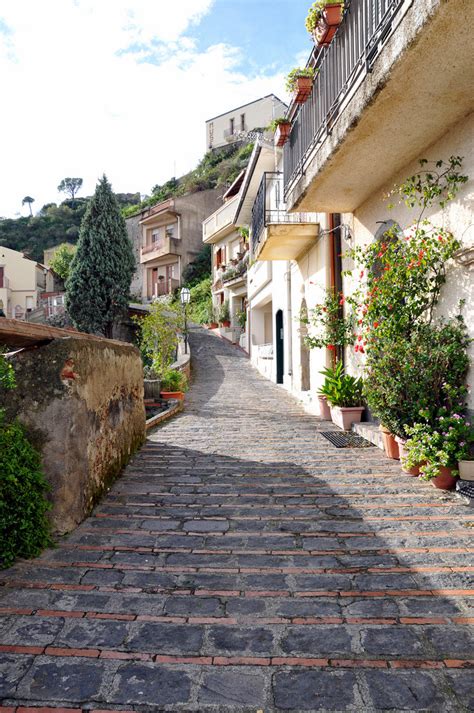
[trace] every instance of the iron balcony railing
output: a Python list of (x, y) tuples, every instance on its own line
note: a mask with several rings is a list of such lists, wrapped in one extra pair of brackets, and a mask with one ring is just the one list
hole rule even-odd
[(283, 182), (283, 172), (264, 172), (252, 209), (252, 213), (251, 236), (253, 257), (257, 254), (259, 245), (266, 227), (272, 224), (284, 224), (317, 223), (317, 215), (313, 213), (288, 213), (284, 199)]
[(343, 21), (330, 45), (319, 53), (315, 63), (318, 70), (310, 97), (301, 108), (293, 123), (290, 137), (284, 147), (284, 188), (286, 196), (294, 180), (304, 174), (305, 164), (308, 157), (330, 132), (337, 117), (343, 110), (344, 104), (365, 76), (371, 72), (375, 60), (391, 33), (397, 14), (411, 4), (410, 0), (350, 0)]

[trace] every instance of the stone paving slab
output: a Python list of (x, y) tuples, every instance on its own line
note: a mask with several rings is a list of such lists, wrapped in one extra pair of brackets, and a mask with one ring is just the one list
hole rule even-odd
[(184, 412), (155, 431), (90, 518), (38, 560), (18, 563), (0, 576), (0, 713), (147, 711), (358, 711), (473, 711), (473, 514), (451, 496), (404, 474), (376, 448), (337, 450), (319, 434), (333, 427), (306, 414), (290, 396), (255, 373), (242, 352), (202, 331), (193, 332), (194, 378)]

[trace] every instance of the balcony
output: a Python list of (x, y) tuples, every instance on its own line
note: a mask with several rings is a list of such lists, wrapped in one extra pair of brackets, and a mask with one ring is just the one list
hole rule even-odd
[(173, 278), (164, 279), (160, 280), (153, 285), (153, 298), (164, 296), (173, 293), (176, 289), (180, 287), (180, 280)]
[(330, 46), (313, 55), (311, 62), (318, 69), (311, 96), (301, 108), (293, 107), (293, 125), (290, 138), (284, 148), (285, 196), (289, 210), (309, 210), (321, 212), (352, 212), (410, 162), (423, 156), (425, 151), (471, 110), (472, 84), (471, 54), (466, 49), (471, 46), (470, 28), (474, 20), (474, 4), (456, 0), (445, 2), (426, 2), (422, 0), (351, 0), (343, 20)]
[(213, 243), (217, 242), (223, 237), (231, 232), (235, 228), (234, 224), (234, 220), (238, 202), (238, 195), (232, 199), (226, 202), (217, 210), (203, 222), (203, 241), (206, 243)]
[(319, 228), (316, 215), (311, 213), (288, 213), (283, 198), (283, 174), (278, 172), (264, 172), (252, 210), (252, 217), (251, 234), (253, 257), (257, 260), (286, 260), (297, 259), (314, 244), (318, 236)]
[(148, 263), (154, 260), (171, 255), (179, 255), (181, 246), (179, 239), (173, 238), (170, 236), (160, 238), (151, 244), (146, 245), (141, 248), (140, 264)]
[(226, 142), (231, 143), (235, 141), (243, 139), (243, 133), (244, 135), (248, 128), (245, 124), (245, 126), (238, 129), (234, 128), (233, 130), (229, 128), (224, 130), (223, 135)]

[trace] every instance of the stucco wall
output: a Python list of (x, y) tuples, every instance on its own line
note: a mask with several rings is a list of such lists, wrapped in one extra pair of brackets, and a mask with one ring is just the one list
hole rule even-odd
[(3, 309), (7, 317), (12, 318), (18, 317), (24, 318), (28, 305), (32, 309), (36, 308), (38, 300), (39, 288), (38, 282), (44, 283), (42, 272), (35, 261), (25, 258), (23, 253), (0, 245), (0, 266), (4, 268), (4, 285), (6, 285), (5, 277), (8, 281), (8, 287), (0, 288), (0, 299), (3, 304)]
[(222, 205), (222, 198), (225, 188), (223, 186), (218, 188), (201, 191), (181, 197), (175, 199), (176, 212), (180, 215), (180, 237), (182, 245), (181, 254), (182, 258), (181, 271), (190, 263), (203, 248), (202, 235), (202, 223), (207, 218)]
[(143, 289), (143, 277), (144, 269), (140, 262), (140, 252), (143, 240), (142, 235), (142, 228), (140, 224), (141, 214), (126, 219), (126, 224), (128, 236), (132, 244), (135, 261), (135, 271), (133, 275), (130, 291), (132, 295), (139, 296), (141, 300)]
[(52, 520), (55, 530), (61, 533), (69, 531), (80, 523), (144, 439), (145, 423), (142, 364), (138, 351), (132, 346), (106, 340), (66, 338), (53, 341), (36, 349), (18, 352), (13, 359), (18, 387), (7, 395), (4, 405), (10, 417), (17, 416), (27, 427), (34, 441), (41, 449), (46, 477), (51, 486)]
[(234, 131), (237, 135), (242, 129), (241, 124), (241, 115), (243, 114), (245, 118), (244, 132), (248, 132), (258, 128), (264, 128), (268, 126), (272, 119), (284, 116), (287, 108), (283, 102), (273, 95), (269, 95), (258, 100), (232, 110), (206, 121), (206, 150), (227, 146), (228, 142), (224, 132), (229, 130), (231, 117), (234, 119)]
[[(474, 128), (474, 115), (471, 114), (453, 127), (439, 140), (419, 157), (434, 161), (441, 159), (447, 160), (452, 154), (464, 157), (462, 171), (469, 179), (452, 203), (448, 204), (444, 210), (437, 208), (427, 211), (425, 215), (434, 225), (443, 225), (453, 233), (465, 246), (474, 244), (474, 227), (472, 203), (474, 192), (474, 147), (472, 139)], [(383, 188), (357, 209), (354, 214), (346, 214), (342, 216), (343, 223), (350, 225), (354, 236), (354, 245), (364, 245), (371, 241), (378, 229), (381, 221), (391, 219), (399, 223), (403, 230), (409, 226), (417, 214), (398, 204), (392, 211), (387, 208), (387, 202), (384, 197), (394, 184), (402, 182), (405, 178), (417, 172), (420, 165), (415, 161), (406, 166), (398, 173), (391, 178)], [(442, 288), (441, 298), (437, 310), (437, 316), (452, 317), (457, 313), (460, 300), (466, 301), (463, 312), (470, 334), (474, 339), (474, 266), (462, 266), (451, 261), (448, 267), (446, 284)], [(357, 370), (359, 364), (355, 359), (352, 351), (348, 350), (347, 356), (353, 370)], [(350, 280), (345, 280), (345, 291), (351, 291), (355, 284)], [(469, 400), (469, 407), (474, 410), (474, 395), (471, 389)], [(473, 384), (474, 372), (472, 367), (467, 382)], [(474, 359), (474, 347), (471, 345), (471, 359)], [(346, 261), (344, 267), (350, 269), (350, 263)], [(350, 246), (345, 244), (343, 250)]]

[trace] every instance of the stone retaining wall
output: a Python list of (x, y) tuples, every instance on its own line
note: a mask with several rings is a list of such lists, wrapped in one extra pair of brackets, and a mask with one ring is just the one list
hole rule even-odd
[(45, 345), (19, 352), (12, 359), (16, 374), (17, 388), (6, 396), (3, 404), (9, 417), (17, 416), (27, 427), (34, 443), (41, 449), (46, 476), (51, 486), (52, 520), (54, 529), (61, 533), (71, 530), (81, 522), (145, 438), (145, 416), (143, 400), (143, 372), (139, 352), (135, 347), (114, 341), (91, 337), (87, 339), (68, 336), (62, 339), (54, 339)]

